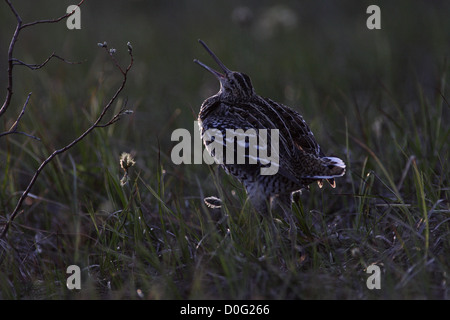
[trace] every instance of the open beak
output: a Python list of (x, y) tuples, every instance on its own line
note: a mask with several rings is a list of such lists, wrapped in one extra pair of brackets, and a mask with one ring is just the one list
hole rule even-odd
[(225, 78), (226, 78), (227, 74), (231, 73), (231, 70), (228, 69), (212, 51), (203, 41), (199, 39), (199, 42), (206, 50), (212, 57), (223, 71), (225, 73), (223, 74), (208, 66), (196, 59), (194, 59), (194, 62), (198, 64), (216, 76), (219, 80)]

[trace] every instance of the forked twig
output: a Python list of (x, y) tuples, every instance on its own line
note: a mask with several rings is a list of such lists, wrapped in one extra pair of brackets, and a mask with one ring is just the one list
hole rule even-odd
[(73, 62), (59, 56), (54, 53), (56, 52), (53, 52), (43, 63), (39, 64), (29, 64), (22, 61), (18, 59), (14, 58), (12, 59), (13, 61), (13, 65), (22, 65), (32, 70), (36, 70), (41, 68), (45, 66), (52, 58), (55, 58), (60, 60), (68, 64), (81, 64), (81, 62)]
[(30, 92), (28, 95), (26, 100), (22, 108), (21, 112), (14, 123), (8, 131), (1, 133), (0, 132), (0, 137), (11, 134), (20, 134), (25, 135), (29, 137), (37, 140), (39, 141), (41, 140), (37, 137), (17, 130), (18, 125), (22, 117), (25, 113), (26, 108), (28, 104), (32, 93)]

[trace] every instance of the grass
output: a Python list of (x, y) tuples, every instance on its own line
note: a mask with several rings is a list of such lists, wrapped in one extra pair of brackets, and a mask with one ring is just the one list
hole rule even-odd
[[(29, 90), (34, 92), (20, 129), (40, 137), (41, 143), (16, 134), (0, 138), (0, 224), (6, 218), (42, 159), (85, 129), (112, 92), (118, 80), (110, 65), (95, 48), (97, 42), (106, 40), (118, 47), (117, 56), (121, 59), (120, 43), (132, 42), (136, 61), (126, 92), (116, 104), (117, 112), (128, 98), (128, 108), (135, 110), (134, 114), (105, 129), (95, 131), (71, 151), (60, 156), (43, 171), (5, 240), (0, 242), (0, 299), (9, 299), (429, 299), (448, 299), (450, 260), (450, 186), (449, 154), (450, 122), (448, 52), (448, 20), (444, 16), (445, 9), (405, 4), (402, 14), (409, 19), (400, 19), (391, 4), (381, 2), (382, 30), (369, 32), (365, 27), (365, 7), (346, 2), (333, 16), (309, 18), (316, 8), (287, 1), (285, 5), (300, 18), (295, 29), (277, 29), (276, 37), (259, 38), (252, 26), (227, 25), (229, 17), (215, 12), (231, 12), (238, 4), (193, 5), (195, 14), (186, 15), (168, 4), (157, 7), (141, 4), (135, 8), (124, 6), (124, 16), (116, 17), (117, 7), (105, 11), (101, 25), (116, 30), (107, 18), (150, 31), (146, 39), (123, 30), (119, 34), (91, 26), (97, 8), (88, 3), (82, 14), (85, 18), (79, 34), (54, 29), (54, 43), (43, 37), (40, 48), (32, 48), (32, 38), (42, 39), (42, 29), (24, 35), (18, 55), (37, 60), (48, 50), (61, 49), (67, 58), (89, 57), (81, 66), (65, 66), (55, 62), (36, 72), (16, 69), (15, 105), (21, 106)], [(170, 159), (172, 130), (182, 127), (192, 131), (192, 123), (202, 100), (217, 90), (217, 83), (191, 62), (194, 57), (211, 63), (195, 41), (201, 36), (230, 67), (249, 73), (258, 93), (292, 105), (304, 115), (325, 151), (346, 160), (348, 171), (337, 183), (337, 189), (312, 187), (298, 198), (292, 211), (298, 232), (292, 234), (283, 216), (261, 217), (251, 208), (242, 185), (212, 165), (174, 165)], [(66, 289), (67, 268), (72, 263), (81, 266), (81, 290)], [(129, 169), (128, 184), (121, 185), (120, 153), (135, 153), (136, 164)], [(366, 268), (373, 263), (381, 268), (381, 290), (368, 290)], [(253, 26), (268, 12), (269, 3), (249, 6), (255, 16)], [(222, 209), (211, 209), (202, 202), (207, 195), (222, 198)], [(167, 15), (182, 33), (182, 38), (166, 20)], [(172, 50), (174, 42), (184, 50)], [(3, 24), (11, 23), (6, 14)], [(32, 14), (23, 7), (25, 17)], [(318, 30), (314, 37), (308, 30)]]

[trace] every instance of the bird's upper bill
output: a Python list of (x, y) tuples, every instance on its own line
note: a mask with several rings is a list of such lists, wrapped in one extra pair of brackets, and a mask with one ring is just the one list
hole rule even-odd
[(232, 71), (228, 69), (212, 51), (212, 50), (208, 48), (206, 44), (201, 40), (200, 39), (198, 40), (206, 50), (212, 57), (223, 71), (225, 73), (223, 74), (208, 66), (196, 59), (194, 59), (194, 62), (205, 68), (207, 70), (213, 74), (220, 80), (226, 78), (228, 74), (232, 72)]

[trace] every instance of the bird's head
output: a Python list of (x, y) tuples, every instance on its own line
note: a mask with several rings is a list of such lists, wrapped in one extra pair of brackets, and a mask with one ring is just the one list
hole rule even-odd
[(200, 43), (212, 57), (216, 62), (219, 66), (222, 71), (222, 73), (208, 66), (196, 59), (193, 61), (203, 67), (214, 75), (220, 82), (220, 90), (218, 94), (230, 99), (234, 100), (247, 99), (255, 94), (251, 81), (248, 75), (228, 69), (220, 60), (207, 46), (202, 40), (199, 40)]

